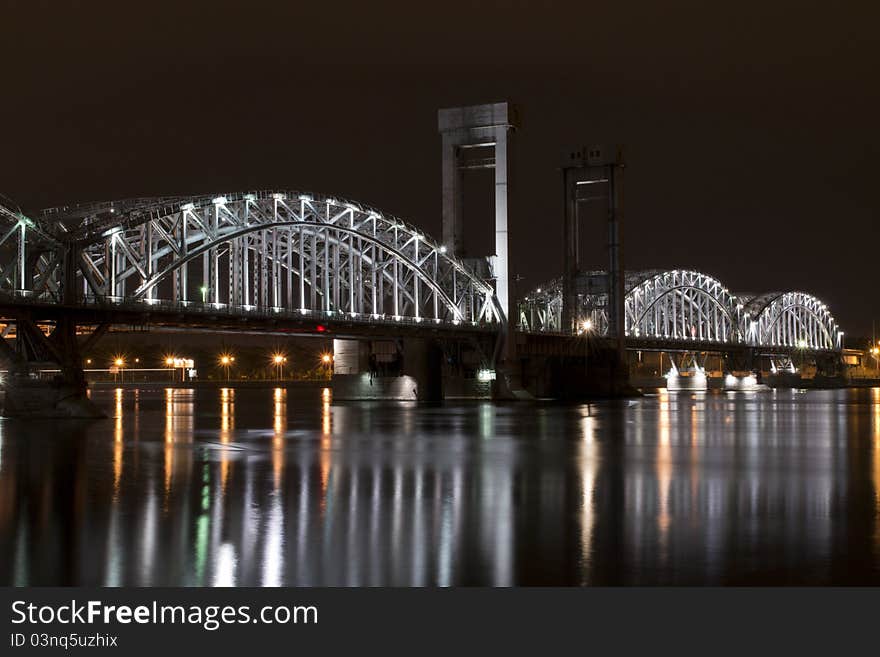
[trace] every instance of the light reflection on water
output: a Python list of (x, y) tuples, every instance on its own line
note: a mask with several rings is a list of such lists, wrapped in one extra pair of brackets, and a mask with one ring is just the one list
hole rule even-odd
[(0, 420), (0, 548), (0, 583), (20, 585), (403, 585), (880, 583), (880, 390), (709, 394), (663, 393), (628, 402), (572, 405), (449, 403), (441, 407), (398, 403), (333, 404), (330, 389), (96, 390), (91, 396), (108, 410), (109, 420), (91, 423)]

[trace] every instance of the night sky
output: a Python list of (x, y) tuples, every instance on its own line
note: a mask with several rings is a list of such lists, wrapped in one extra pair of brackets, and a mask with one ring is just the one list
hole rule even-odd
[[(682, 267), (714, 273), (735, 292), (804, 289), (826, 300), (849, 336), (869, 334), (878, 309), (880, 93), (877, 76), (880, 10), (847, 3), (567, 2), (273, 2), (86, 3), (0, 0), (0, 70), (2, 74), (0, 190), (27, 210), (79, 201), (168, 194), (206, 193), (278, 187), (329, 193), (367, 203), (440, 235), (440, 145), (435, 112), (441, 107), (507, 100), (520, 104), (524, 123), (516, 136), (511, 225), (513, 269), (529, 288), (561, 273), (562, 189), (558, 167), (567, 148), (587, 143), (623, 143), (627, 154), (624, 244), (627, 268)], [(586, 267), (604, 267), (602, 224), (586, 232)]]

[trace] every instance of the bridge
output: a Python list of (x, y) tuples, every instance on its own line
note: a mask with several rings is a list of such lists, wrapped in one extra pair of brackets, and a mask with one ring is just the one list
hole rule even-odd
[[(676, 269), (627, 272), (625, 276), (624, 330), (630, 346), (645, 346), (650, 343), (721, 348), (742, 345), (782, 354), (791, 349), (805, 349), (813, 351), (840, 351), (843, 346), (843, 333), (826, 304), (811, 294), (799, 291), (775, 292), (760, 294), (733, 294), (721, 281), (709, 274), (697, 271)], [(574, 326), (564, 328), (562, 313), (562, 280), (557, 279), (528, 293), (519, 306), (519, 328), (525, 331), (557, 333), (593, 333), (604, 336), (608, 331), (608, 309), (607, 274), (601, 271), (584, 273), (578, 280), (577, 308)]]
[[(481, 381), (508, 394), (529, 388), (529, 366), (547, 369), (546, 357), (563, 359), (571, 367), (596, 371), (615, 370), (614, 340), (620, 349), (677, 353), (768, 354), (780, 359), (799, 353), (839, 354), (843, 335), (826, 306), (808, 293), (734, 294), (712, 275), (686, 270), (623, 272), (617, 250), (616, 215), (611, 222), (609, 272), (583, 272), (568, 259), (563, 277), (530, 292), (518, 303), (510, 303), (507, 212), (507, 142), (516, 125), (516, 113), (505, 103), (441, 111), (439, 125), (443, 140), (443, 240), (437, 241), (410, 223), (373, 207), (328, 195), (282, 190), (131, 199), (57, 207), (26, 214), (8, 199), (0, 203), (0, 321), (15, 347), (0, 339), (0, 355), (11, 364), (6, 407), (59, 406), (64, 399), (83, 403), (85, 386), (79, 353), (93, 345), (111, 326), (186, 327), (233, 332), (247, 330), (334, 337), (338, 385), (377, 373), (377, 361), (389, 363), (396, 378), (410, 377), (419, 398), (442, 396), (439, 372)], [(495, 169), (495, 243), (493, 253), (464, 257), (460, 178), (471, 168)], [(577, 162), (571, 185), (596, 184), (614, 180), (617, 163)], [(52, 391), (38, 390), (32, 372), (48, 364), (62, 372)]]

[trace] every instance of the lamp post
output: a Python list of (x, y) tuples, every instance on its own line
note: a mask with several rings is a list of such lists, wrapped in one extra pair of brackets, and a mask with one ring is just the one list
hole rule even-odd
[(119, 379), (117, 380), (121, 383), (124, 382), (124, 359), (120, 357), (114, 358), (114, 365), (118, 371), (118, 375)]
[(224, 368), (226, 376), (226, 380), (229, 381), (230, 379), (230, 368), (235, 359), (234, 357), (228, 354), (224, 354), (220, 356), (220, 365)]
[(273, 355), (272, 360), (276, 367), (276, 376), (279, 381), (283, 378), (283, 367), (287, 359), (283, 354), (277, 353)]

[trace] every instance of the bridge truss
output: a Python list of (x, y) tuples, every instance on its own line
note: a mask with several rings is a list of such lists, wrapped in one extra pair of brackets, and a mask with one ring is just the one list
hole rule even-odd
[(171, 305), (183, 308), (208, 306), (220, 311), (242, 314), (284, 312), (324, 318), (357, 318), (377, 322), (428, 322), (445, 325), (495, 325), (504, 321), (491, 283), (480, 278), (442, 246), (406, 222), (362, 205), (325, 196), (295, 192), (264, 191), (211, 196), (135, 199), (45, 210), (35, 221), (8, 207), (2, 215), (8, 225), (0, 244), (0, 291), (17, 296), (77, 303)]
[[(665, 340), (678, 343), (691, 341), (700, 343), (739, 344), (760, 347), (802, 348), (814, 350), (842, 350), (843, 333), (826, 305), (814, 296), (804, 292), (771, 293), (758, 296), (733, 294), (717, 279), (702, 272), (687, 270), (652, 270), (641, 272), (627, 272), (625, 279), (625, 333), (630, 338)], [(521, 330), (545, 333), (581, 333), (589, 331), (602, 336), (607, 332), (606, 308), (608, 300), (604, 272), (589, 272), (581, 275), (578, 285), (576, 326), (562, 327), (562, 281), (557, 280), (530, 293), (519, 306), (518, 324)]]

